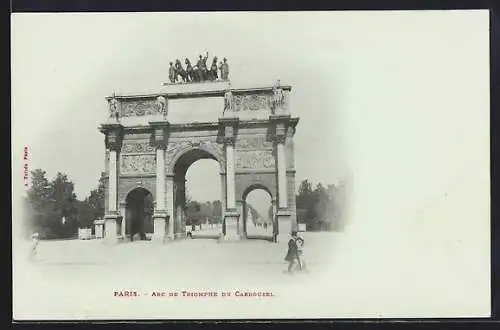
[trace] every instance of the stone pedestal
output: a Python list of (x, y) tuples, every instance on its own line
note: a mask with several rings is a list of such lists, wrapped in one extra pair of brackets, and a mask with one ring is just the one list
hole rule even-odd
[(104, 237), (104, 220), (100, 219), (94, 221), (95, 231), (95, 238), (96, 238), (100, 239)]
[(292, 232), (293, 225), (292, 224), (292, 219), (291, 214), (292, 213), (287, 210), (278, 210), (277, 215), (276, 213), (278, 229), (277, 241), (280, 242), (284, 241), (288, 241)]
[(220, 240), (225, 241), (236, 241), (240, 240), (240, 236), (238, 232), (238, 225), (240, 216), (238, 212), (236, 211), (226, 211), (224, 220), (225, 224), (223, 227), (224, 231), (223, 230), (223, 235), (221, 235)]
[(152, 241), (158, 243), (162, 243), (166, 241), (167, 235), (166, 236), (167, 214), (164, 212), (155, 212), (153, 215), (153, 220), (154, 230), (153, 234)]
[(109, 214), (104, 217), (105, 224), (104, 225), (104, 239), (106, 243), (117, 243), (118, 241), (117, 228), (117, 223), (120, 219), (120, 215), (116, 214)]
[(247, 235), (245, 228), (245, 223), (244, 225), (245, 218), (244, 214), (245, 210), (245, 202), (241, 201), (237, 201), (236, 204), (239, 215), (237, 230), (238, 236), (239, 234), (240, 239), (246, 239)]

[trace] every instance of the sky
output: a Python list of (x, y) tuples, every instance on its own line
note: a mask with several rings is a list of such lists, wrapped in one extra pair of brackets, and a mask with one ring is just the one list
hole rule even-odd
[[(94, 187), (104, 166), (104, 138), (96, 128), (108, 116), (104, 99), (109, 94), (161, 90), (161, 84), (168, 79), (168, 62), (176, 58), (193, 58), (206, 51), (228, 59), (233, 86), (272, 85), (277, 79), (292, 86), (291, 114), (300, 118), (295, 137), (296, 182), (306, 179), (327, 184), (346, 178), (349, 186), (349, 249), (365, 258), (345, 254), (346, 258), (387, 262), (387, 266), (374, 269), (381, 278), (387, 278), (387, 270), (434, 255), (443, 257), (435, 264), (446, 265), (450, 256), (469, 266), (467, 270), (475, 280), (477, 297), (467, 296), (467, 304), (489, 307), (489, 245), (490, 238), (489, 125), (489, 11), (356, 12), (225, 13), (43, 14), (12, 14), (12, 147), (14, 196), (23, 192), (23, 147), (29, 147), (29, 169), (43, 168), (51, 178), (60, 170), (73, 180), (78, 198), (83, 198)], [(199, 183), (207, 172), (195, 164), (188, 172), (188, 180)], [(193, 197), (221, 196), (195, 184), (188, 187)], [(444, 280), (458, 271), (450, 266), (442, 274)], [(406, 278), (410, 283), (421, 277), (411, 271)], [(217, 172), (216, 167), (207, 164), (208, 171)], [(214, 176), (214, 186), (220, 185), (218, 176)], [(457, 292), (468, 283), (458, 283)]]
[[(271, 85), (279, 78), (283, 84), (292, 85), (292, 114), (300, 118), (295, 139), (297, 182), (306, 179), (325, 184), (336, 183), (345, 173), (345, 162), (342, 158), (341, 114), (339, 105), (342, 87), (341, 79), (345, 70), (344, 40), (329, 29), (330, 15), (320, 15), (319, 21), (312, 16), (304, 18), (311, 25), (308, 30), (294, 23), (298, 14), (286, 15), (262, 14), (257, 17), (247, 14), (199, 14), (179, 15), (151, 14), (61, 14), (13, 15), (13, 73), (13, 126), (21, 128), (13, 133), (29, 148), (29, 168), (43, 168), (51, 179), (58, 171), (66, 173), (74, 183), (77, 196), (82, 199), (95, 187), (104, 163), (104, 138), (97, 128), (107, 115), (104, 97), (114, 93), (137, 93), (161, 90), (161, 83), (168, 81), (168, 62), (177, 58), (189, 57), (193, 61), (199, 54), (207, 51), (211, 54), (229, 58), (231, 84), (235, 87)], [(188, 172), (188, 188), (194, 199), (212, 200), (220, 197), (220, 187), (210, 188), (221, 184), (217, 172), (211, 170), (209, 163), (200, 161)], [(253, 203), (262, 203), (261, 211), (267, 214), (268, 196), (260, 191)]]
[[(29, 147), (29, 169), (43, 168), (51, 179), (58, 171), (66, 173), (75, 184), (77, 196), (83, 199), (95, 185), (104, 165), (104, 137), (96, 128), (108, 117), (104, 97), (114, 93), (136, 93), (161, 90), (161, 85), (168, 78), (168, 62), (175, 58), (194, 57), (204, 52), (228, 58), (232, 86), (272, 85), (279, 78), (283, 84), (292, 84), (291, 112), (300, 119), (295, 137), (296, 182), (306, 178), (313, 182), (334, 183), (346, 176), (356, 182), (351, 185), (371, 202), (376, 198), (394, 198), (401, 207), (412, 207), (451, 185), (469, 178), (478, 159), (485, 159), (486, 144), (476, 146), (487, 139), (488, 114), (477, 110), (488, 105), (488, 92), (470, 93), (488, 85), (487, 36), (479, 33), (488, 29), (482, 11), (434, 11), (423, 15), (411, 12), (211, 13), (20, 14), (12, 15), (13, 156), (15, 161), (22, 159), (23, 146)], [(194, 183), (189, 190), (195, 199), (211, 199), (213, 194), (202, 179), (206, 172), (195, 168), (188, 175)], [(22, 165), (14, 174), (22, 181)], [(214, 184), (219, 185), (218, 177), (213, 175)]]

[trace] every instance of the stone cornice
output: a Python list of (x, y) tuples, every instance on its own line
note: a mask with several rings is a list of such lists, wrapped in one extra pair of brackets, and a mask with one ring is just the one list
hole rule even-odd
[[(120, 94), (115, 95), (114, 98), (119, 101), (122, 100), (127, 101), (147, 99), (155, 99), (159, 96), (163, 96), (169, 99), (191, 98), (196, 97), (223, 97), (227, 89), (225, 86), (219, 86), (212, 89), (208, 89), (196, 91), (182, 91), (176, 92), (160, 91), (156, 93), (138, 94), (118, 95)], [(272, 93), (274, 86), (262, 86), (264, 87), (244, 88), (231, 88), (231, 92), (234, 94), (243, 94), (266, 93)], [(280, 85), (279, 88), (286, 91), (291, 91), (292, 86), (288, 85)], [(183, 84), (172, 85), (168, 84), (164, 86), (169, 86), (182, 88)], [(113, 96), (108, 96), (104, 98), (109, 102), (113, 97)], [(192, 84), (188, 87), (196, 87), (196, 84)], [(202, 83), (197, 86), (205, 87)]]
[[(172, 132), (174, 131), (178, 132), (181, 131), (197, 129), (200, 130), (217, 130), (220, 126), (220, 121), (214, 121), (210, 122), (201, 122), (180, 124), (168, 123), (168, 131)], [(240, 119), (238, 121), (238, 128), (249, 128), (257, 126), (264, 127), (270, 124), (270, 119), (254, 119), (250, 120)], [(123, 128), (127, 132), (136, 132), (146, 133), (150, 131), (151, 125), (141, 125), (127, 126)], [(291, 117), (288, 121), (289, 127), (295, 128), (300, 118), (295, 117)], [(226, 119), (233, 119), (231, 118), (223, 118)]]

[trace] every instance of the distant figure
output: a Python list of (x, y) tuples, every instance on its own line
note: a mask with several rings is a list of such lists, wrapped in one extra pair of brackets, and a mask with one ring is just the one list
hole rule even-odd
[(170, 64), (169, 71), (169, 79), (171, 83), (175, 83), (176, 79), (176, 71), (173, 65), (173, 62), (168, 63)]
[(227, 63), (227, 59), (225, 58), (223, 58), (223, 63), (220, 65), (221, 77), (222, 80), (226, 81), (228, 80), (229, 70), (229, 66)]
[(287, 271), (289, 274), (293, 274), (293, 269), (296, 263), (299, 262), (298, 249), (297, 243), (296, 240), (297, 234), (296, 232), (292, 232), (291, 237), (288, 242), (288, 250), (286, 255), (284, 259), (286, 261), (289, 263)]
[(32, 260), (36, 257), (37, 253), (37, 248), (39, 244), (39, 234), (38, 232), (34, 232), (31, 237), (32, 239), (32, 243), (30, 257)]

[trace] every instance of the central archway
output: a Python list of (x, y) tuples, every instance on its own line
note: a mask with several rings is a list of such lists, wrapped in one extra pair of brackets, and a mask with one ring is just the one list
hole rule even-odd
[[(187, 179), (187, 174), (189, 169), (192, 165), (200, 160), (212, 160), (220, 164), (216, 167), (221, 169), (220, 176), (223, 168), (219, 160), (214, 154), (207, 150), (200, 148), (192, 148), (184, 151), (176, 160), (173, 167), (174, 181), (174, 214), (176, 233), (178, 236), (185, 237), (188, 235), (192, 238), (218, 238), (221, 230), (217, 230), (217, 226), (208, 226), (205, 220), (200, 218), (195, 214), (193, 214), (192, 205), (188, 205), (186, 185)], [(222, 204), (222, 195), (219, 191), (218, 196), (211, 196), (209, 202), (219, 200)], [(208, 202), (206, 201), (191, 201), (192, 204), (198, 204), (195, 202)], [(222, 183), (219, 179), (219, 185)], [(207, 231), (208, 228), (212, 229)], [(195, 210), (195, 212), (201, 210)]]

